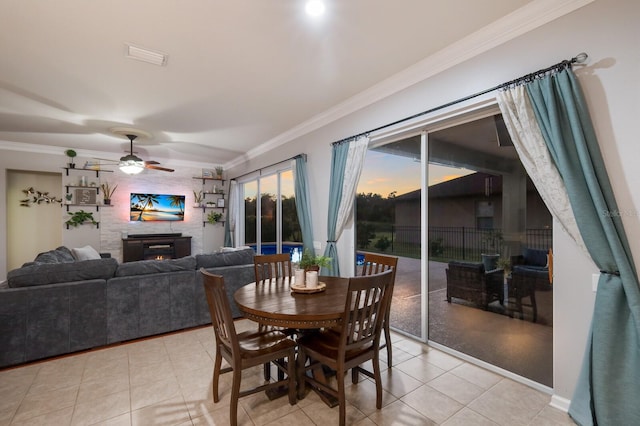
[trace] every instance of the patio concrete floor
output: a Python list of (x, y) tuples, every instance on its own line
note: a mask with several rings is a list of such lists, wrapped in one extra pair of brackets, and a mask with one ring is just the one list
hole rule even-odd
[[(429, 322), (428, 339), (547, 386), (553, 387), (553, 373), (552, 364), (553, 346), (552, 291), (535, 293), (538, 303), (538, 323), (531, 322), (531, 308), (524, 307), (524, 320), (508, 316), (507, 301), (503, 307), (497, 302), (493, 302), (486, 311), (462, 300), (454, 299), (452, 303), (446, 302), (446, 263), (429, 261)], [(421, 287), (420, 283), (421, 259), (399, 257), (390, 317), (391, 327), (420, 338), (421, 333)]]

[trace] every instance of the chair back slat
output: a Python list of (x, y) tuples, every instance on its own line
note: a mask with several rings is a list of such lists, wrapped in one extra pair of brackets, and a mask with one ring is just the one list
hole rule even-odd
[(290, 255), (286, 253), (281, 254), (265, 255), (258, 255), (254, 256), (254, 264), (255, 278), (256, 282), (267, 280), (276, 279), (282, 277), (290, 277), (293, 275), (292, 266)]
[(212, 323), (217, 342), (225, 346), (234, 354), (239, 353), (239, 346), (230, 305), (222, 276), (209, 273), (203, 269), (199, 269), (203, 277), (203, 282), (212, 320)]
[(371, 253), (365, 253), (364, 258), (364, 263), (362, 269), (361, 276), (379, 274), (390, 269), (393, 270), (392, 284), (395, 280), (395, 274), (397, 266), (398, 258), (394, 256), (390, 256)]
[(379, 344), (382, 322), (389, 303), (392, 286), (391, 280), (393, 273), (391, 269), (379, 274), (350, 278), (342, 326), (343, 327), (339, 351), (343, 353), (365, 347), (373, 343)]

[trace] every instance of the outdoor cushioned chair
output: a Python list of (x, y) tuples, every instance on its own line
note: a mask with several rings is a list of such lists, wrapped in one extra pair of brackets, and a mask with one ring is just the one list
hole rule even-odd
[(552, 251), (525, 248), (522, 255), (512, 256), (511, 260), (512, 268), (512, 278), (517, 281), (526, 276), (527, 280), (531, 281), (536, 291), (546, 291), (551, 290), (552, 275), (551, 271), (552, 259)]
[[(296, 343), (280, 331), (247, 331), (237, 334), (233, 320), (229, 300), (226, 295), (223, 276), (210, 274), (201, 268), (207, 300), (209, 307), (216, 340), (216, 351), (212, 386), (214, 403), (219, 402), (219, 378), (221, 373), (232, 372), (233, 376), (230, 403), (230, 422), (233, 426), (237, 425), (238, 398), (284, 385), (288, 386), (289, 403), (293, 406), (296, 402), (295, 351)], [(287, 375), (287, 379), (269, 383), (253, 388), (240, 391), (242, 371), (248, 368), (287, 358), (286, 364), (278, 362), (278, 368), (283, 369)], [(229, 363), (230, 367), (221, 368), (223, 358)]]
[(453, 297), (466, 300), (475, 304), (486, 310), (491, 302), (498, 300), (502, 306), (504, 303), (504, 273), (502, 269), (497, 269), (490, 271), (485, 271), (483, 263), (450, 261), (446, 270), (447, 284), (447, 300), (450, 304)]

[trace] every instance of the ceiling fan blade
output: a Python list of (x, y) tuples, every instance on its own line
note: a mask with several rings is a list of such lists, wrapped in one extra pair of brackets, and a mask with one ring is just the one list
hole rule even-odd
[(149, 164), (145, 164), (145, 168), (150, 169), (169, 172), (174, 172), (174, 169), (164, 168), (166, 167), (161, 167)]
[(156, 161), (152, 160), (147, 160), (149, 161), (145, 161), (145, 164), (150, 165), (159, 165), (160, 163)]

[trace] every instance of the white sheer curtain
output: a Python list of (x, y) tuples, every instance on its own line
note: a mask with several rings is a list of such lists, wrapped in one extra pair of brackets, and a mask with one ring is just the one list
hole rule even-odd
[(581, 236), (570, 204), (566, 189), (559, 173), (552, 160), (546, 145), (524, 86), (517, 86), (497, 93), (498, 102), (506, 125), (522, 164), (534, 183), (541, 197), (552, 214), (567, 233), (585, 253), (589, 254)]
[(330, 173), (329, 201), (327, 231), (327, 245), (323, 254), (331, 259), (331, 266), (327, 268), (322, 268), (321, 273), (327, 275), (340, 276), (337, 247), (336, 243), (350, 217), (352, 211), (359, 179), (367, 150), (369, 137), (361, 137), (356, 140), (346, 143), (334, 144), (332, 148), (332, 161)]
[(352, 211), (358, 184), (367, 151), (369, 141), (369, 137), (362, 137), (350, 144), (346, 163), (341, 201), (340, 201), (336, 226), (336, 239), (339, 238), (346, 224), (350, 218)]

